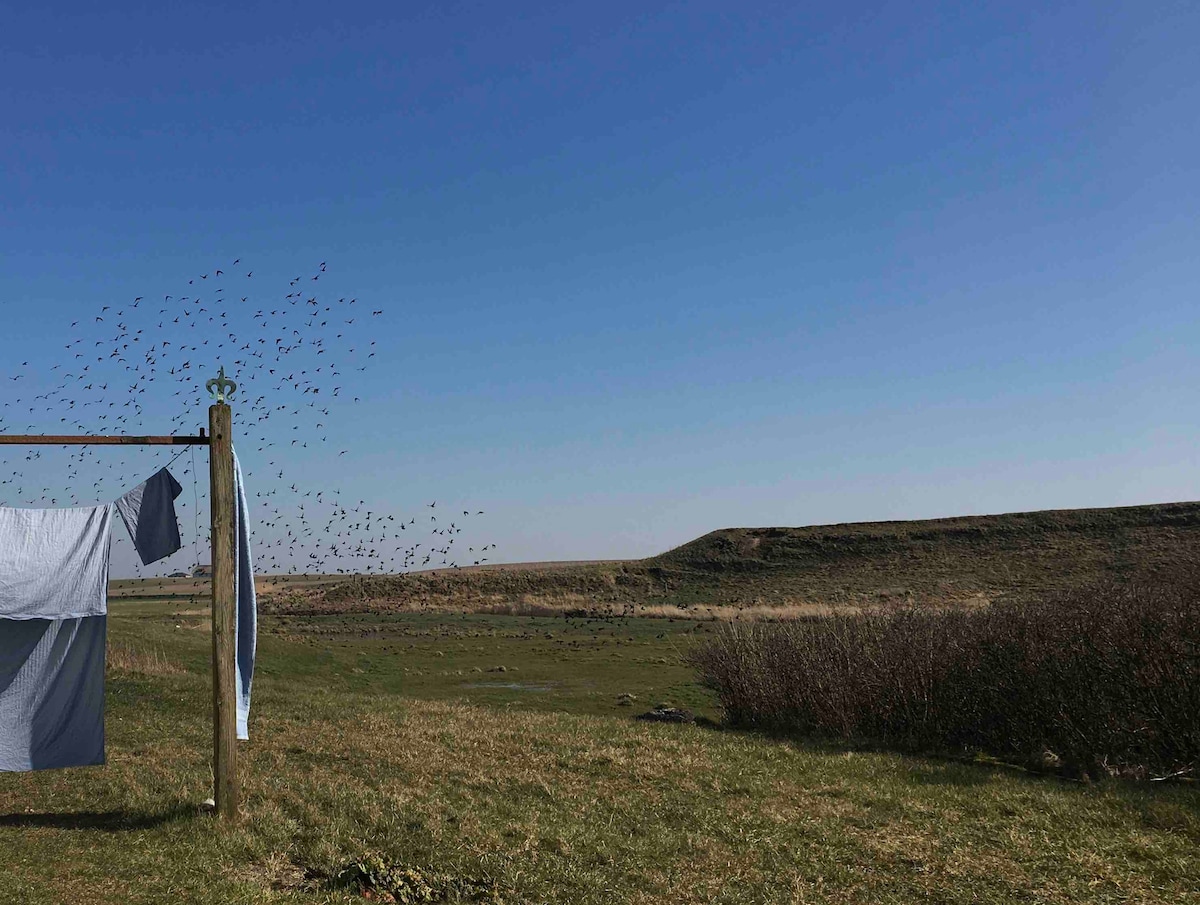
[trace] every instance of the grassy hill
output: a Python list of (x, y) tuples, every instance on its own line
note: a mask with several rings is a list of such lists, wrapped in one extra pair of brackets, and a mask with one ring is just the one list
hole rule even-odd
[(981, 602), (1005, 597), (1033, 595), (1105, 579), (1188, 570), (1200, 563), (1200, 501), (1115, 508), (1060, 510), (913, 521), (854, 523), (823, 526), (719, 529), (653, 558), (633, 561), (537, 564), (380, 577), (359, 576), (322, 587), (277, 594), (270, 605), (278, 612), (334, 612), (422, 608), (537, 614), (566, 610), (631, 612), (668, 615), (733, 607), (746, 611), (803, 613), (901, 598), (933, 603)]

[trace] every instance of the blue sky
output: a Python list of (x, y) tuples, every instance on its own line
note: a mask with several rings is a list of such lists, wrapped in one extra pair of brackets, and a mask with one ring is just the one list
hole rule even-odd
[[(138, 296), (159, 298), (238, 257), (254, 268), (257, 309), (325, 261), (332, 290), (383, 314), (368, 325), (378, 353), (367, 372), (346, 373), (346, 392), (363, 400), (330, 413), (343, 444), (288, 455), (288, 484), (329, 487), (401, 514), (435, 499), (487, 511), (480, 530), (499, 560), (648, 556), (720, 526), (828, 523), (1200, 498), (1196, 421), (1199, 156), (1200, 12), (1188, 4), (688, 4), (84, 4), (9, 9), (0, 43), (1, 363), (60, 361), (70, 322)], [(179, 401), (158, 399), (165, 420)]]

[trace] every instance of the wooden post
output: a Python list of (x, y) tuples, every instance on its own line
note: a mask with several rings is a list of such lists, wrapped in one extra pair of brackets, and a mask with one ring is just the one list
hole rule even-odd
[(210, 487), (212, 570), (213, 684), (214, 718), (214, 793), (215, 811), (220, 818), (232, 821), (238, 817), (239, 787), (236, 756), (236, 641), (236, 609), (234, 573), (235, 528), (234, 511), (235, 503), (230, 406), (218, 403), (209, 407)]

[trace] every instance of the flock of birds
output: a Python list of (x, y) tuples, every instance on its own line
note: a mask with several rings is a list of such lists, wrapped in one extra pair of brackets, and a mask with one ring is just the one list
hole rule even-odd
[[(421, 507), (419, 515), (390, 513), (363, 499), (347, 500), (337, 488), (305, 486), (288, 472), (301, 459), (312, 459), (329, 475), (352, 441), (337, 433), (349, 407), (362, 401), (347, 386), (361, 382), (355, 377), (381, 361), (375, 335), (382, 311), (345, 296), (325, 300), (318, 294), (328, 270), (324, 261), (310, 274), (297, 276), (268, 303), (256, 300), (254, 271), (239, 260), (192, 278), (176, 293), (98, 306), (94, 313), (72, 322), (56, 361), (21, 361), (0, 394), (0, 434), (146, 435), (195, 433), (207, 424), (205, 383), (222, 367), (239, 388), (231, 397), (234, 441), (246, 480), (256, 572), (272, 574), (380, 574), (485, 564), (496, 544), (465, 546), (464, 527), (485, 513), (461, 506), (449, 513), (435, 501)], [(53, 507), (91, 505), (111, 501), (167, 465), (191, 491), (177, 500), (182, 534), (193, 533), (191, 546), (154, 566), (157, 575), (208, 562), (207, 456), (191, 447), (0, 445), (0, 506)], [(135, 556), (128, 554), (136, 573), (144, 574)], [(117, 544), (128, 543), (119, 531), (112, 532)], [(178, 566), (180, 556), (193, 558), (188, 566)]]

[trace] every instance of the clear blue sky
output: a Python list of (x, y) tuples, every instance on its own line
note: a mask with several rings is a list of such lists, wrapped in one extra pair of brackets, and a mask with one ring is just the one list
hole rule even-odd
[(141, 296), (181, 295), (187, 280), (240, 256), (275, 298), (324, 260), (336, 291), (384, 313), (368, 325), (379, 357), (343, 380), (362, 403), (331, 414), (342, 443), (290, 455), (288, 483), (340, 489), (385, 511), (414, 512), (431, 499), (483, 510), (495, 560), (642, 557), (722, 526), (821, 523), (1197, 499), (1200, 219), (1200, 8), (1184, 3), (891, 4), (683, 3), (128, 4), (20, 4), (6, 10), (0, 52), (0, 373), (62, 360), (70, 322)]

